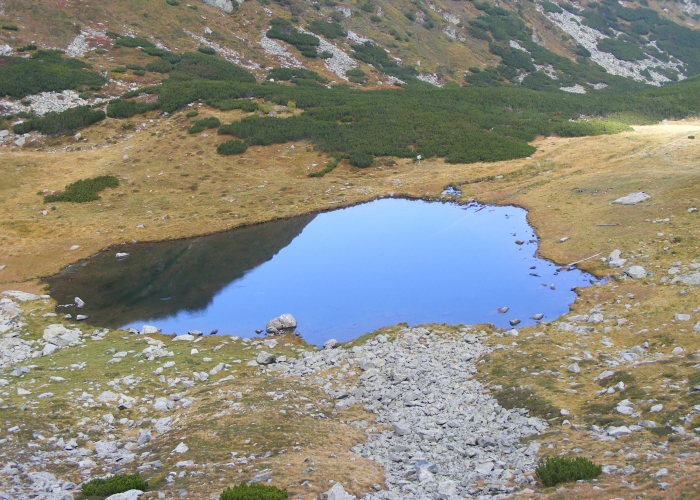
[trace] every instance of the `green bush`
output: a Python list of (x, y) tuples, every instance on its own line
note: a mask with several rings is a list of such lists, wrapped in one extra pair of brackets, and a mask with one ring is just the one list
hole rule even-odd
[(577, 457), (574, 459), (570, 459), (559, 457), (548, 458), (541, 462), (536, 469), (536, 475), (547, 488), (562, 483), (580, 480), (588, 480), (599, 476), (602, 472), (602, 467), (593, 463), (589, 459), (582, 457)]
[(127, 72), (127, 68), (125, 66), (121, 66), (113, 69), (110, 71), (117, 73), (125, 73)]
[(199, 113), (198, 110), (194, 110), (186, 113), (186, 117), (189, 118), (193, 117), (198, 116)]
[(157, 103), (147, 103), (122, 99), (117, 99), (109, 103), (107, 107), (107, 116), (111, 118), (129, 118), (137, 114), (143, 114), (157, 107)]
[(241, 154), (245, 152), (248, 148), (247, 144), (241, 141), (237, 140), (231, 140), (222, 143), (218, 145), (217, 149), (217, 153), (224, 155), (230, 155)]
[(611, 53), (618, 59), (626, 61), (634, 61), (644, 59), (647, 57), (645, 53), (635, 43), (623, 40), (612, 38), (604, 38), (598, 42), (597, 47), (600, 51)]
[(374, 161), (374, 157), (370, 154), (365, 153), (361, 152), (357, 152), (350, 155), (349, 162), (351, 165), (360, 168), (366, 168), (371, 166)]
[(312, 172), (306, 175), (311, 178), (315, 178), (322, 177), (329, 173), (337, 167), (339, 163), (338, 158), (336, 160), (327, 164), (321, 171)]
[(155, 61), (153, 61), (147, 64), (145, 69), (152, 72), (161, 73), (169, 73), (172, 71), (173, 67), (171, 63), (165, 59), (162, 58)]
[(134, 70), (133, 73), (136, 76), (144, 76), (146, 73), (146, 71), (144, 70)]
[(268, 78), (278, 81), (293, 81), (300, 79), (317, 81), (322, 83), (326, 83), (329, 81), (320, 75), (313, 71), (301, 68), (282, 68), (280, 67), (271, 69), (268, 74)]
[(80, 86), (100, 86), (105, 81), (99, 74), (85, 70), (88, 66), (79, 60), (71, 58), (64, 58), (61, 52), (55, 51), (37, 50), (30, 58), (16, 57), (0, 57), (0, 96), (10, 96), (16, 98), (21, 98), (27, 95), (53, 91), (58, 92), (69, 89), (75, 89)]
[(166, 0), (166, 3), (171, 6), (175, 6), (175, 7), (180, 5), (178, 0)]
[(101, 496), (106, 497), (115, 494), (120, 493), (134, 489), (145, 491), (148, 489), (148, 483), (137, 473), (132, 475), (122, 474), (118, 474), (105, 479), (94, 479), (82, 485), (82, 493), (86, 496)]
[(27, 45), (21, 46), (17, 48), (17, 52), (23, 52), (34, 51), (38, 49), (39, 48), (35, 45), (33, 44), (29, 44)]
[(255, 77), (247, 71), (225, 60), (214, 57), (198, 52), (189, 52), (182, 54), (180, 61), (177, 62), (170, 78), (175, 81), (189, 80), (193, 79), (243, 82), (256, 83)]
[(286, 489), (281, 489), (274, 486), (255, 483), (249, 485), (242, 482), (241, 484), (231, 488), (227, 488), (220, 494), (220, 500), (285, 500), (289, 497)]
[(221, 123), (219, 119), (215, 117), (208, 117), (201, 120), (195, 121), (188, 129), (188, 133), (192, 134), (196, 133), (200, 133), (206, 129), (211, 129), (220, 127)]
[(197, 50), (201, 53), (208, 55), (215, 55), (216, 52), (214, 48), (206, 46), (203, 46), (198, 48)]
[(340, 24), (333, 22), (327, 22), (318, 20), (314, 20), (307, 25), (307, 30), (317, 35), (321, 35), (328, 39), (333, 39), (347, 36), (347, 33)]
[(0, 27), (4, 30), (13, 31), (18, 31), (18, 27), (16, 25), (12, 25), (4, 24)]
[(115, 47), (127, 47), (131, 48), (146, 47), (155, 47), (153, 43), (143, 38), (135, 37), (124, 36), (119, 38), (118, 38), (114, 44)]
[(550, 13), (561, 13), (563, 12), (561, 8), (557, 5), (549, 1), (545, 1), (541, 3), (541, 4), (545, 12)]
[(71, 135), (80, 129), (102, 120), (105, 118), (105, 113), (100, 110), (94, 110), (87, 106), (81, 106), (66, 110), (62, 112), (50, 112), (41, 117), (33, 117), (29, 120), (14, 126), (13, 131), (17, 134), (22, 134), (30, 131), (35, 130), (45, 135), (55, 136), (60, 135)]
[(274, 18), (270, 21), (272, 28), (265, 33), (269, 38), (280, 39), (292, 45), (302, 53), (306, 57), (316, 57), (316, 49), (319, 45), (320, 41), (317, 37), (300, 32), (293, 26), (289, 20), (280, 18)]

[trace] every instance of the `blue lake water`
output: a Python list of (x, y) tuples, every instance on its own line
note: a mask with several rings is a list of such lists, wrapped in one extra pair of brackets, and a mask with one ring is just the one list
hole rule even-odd
[[(526, 220), (526, 211), (520, 208), (384, 199), (353, 207), (249, 227), (210, 236), (170, 242), (118, 246), (67, 268), (48, 280), (53, 298), (68, 304), (78, 295), (87, 303), (83, 311), (93, 325), (141, 328), (143, 324), (156, 325), (165, 333), (218, 330), (220, 334), (255, 336), (255, 329), (264, 329), (266, 321), (283, 313), (291, 313), (297, 319), (299, 332), (309, 342), (319, 344), (331, 338), (346, 341), (383, 326), (406, 322), (412, 325), (427, 323), (489, 323), (508, 329), (510, 319), (521, 319), (521, 326), (534, 324), (531, 315), (542, 313), (546, 322), (566, 312), (577, 295), (570, 289), (589, 285), (593, 277), (578, 270), (557, 272), (557, 265), (537, 257), (536, 235)], [(129, 252), (127, 259), (116, 260), (115, 252)], [(504, 315), (496, 311), (505, 305), (510, 309)]]

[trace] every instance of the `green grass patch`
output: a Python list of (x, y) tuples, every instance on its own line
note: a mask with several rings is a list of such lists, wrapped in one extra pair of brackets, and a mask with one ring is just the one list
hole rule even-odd
[(106, 497), (115, 494), (120, 493), (134, 489), (144, 491), (148, 490), (148, 483), (137, 473), (132, 475), (122, 474), (118, 474), (105, 479), (94, 479), (82, 485), (82, 494), (89, 497)]
[(43, 198), (45, 203), (60, 202), (68, 202), (81, 203), (99, 200), (100, 196), (97, 193), (108, 187), (113, 188), (118, 186), (120, 181), (115, 177), (110, 175), (106, 175), (93, 178), (80, 180), (66, 186), (65, 191), (58, 193), (49, 195)]
[(307, 176), (311, 178), (319, 178), (324, 176), (334, 170), (338, 165), (340, 161), (338, 158), (325, 166), (322, 170), (314, 172), (309, 173)]
[(501, 390), (494, 392), (493, 395), (501, 406), (506, 409), (510, 409), (523, 408), (529, 410), (531, 416), (534, 416), (547, 419), (560, 414), (555, 406), (547, 400), (537, 395), (531, 390), (520, 389), (516, 387), (508, 387)]
[(583, 457), (577, 457), (574, 459), (570, 459), (559, 457), (547, 458), (539, 464), (535, 471), (537, 476), (547, 488), (558, 484), (580, 480), (588, 480), (598, 477), (602, 472), (602, 467)]
[(227, 488), (220, 494), (220, 500), (285, 500), (289, 497), (286, 489), (281, 489), (275, 486), (254, 483), (249, 485), (243, 482), (232, 488)]

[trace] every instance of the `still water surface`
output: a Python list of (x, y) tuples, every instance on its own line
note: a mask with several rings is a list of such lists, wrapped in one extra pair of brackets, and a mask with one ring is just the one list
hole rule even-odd
[[(91, 325), (140, 329), (144, 323), (160, 327), (164, 333), (219, 330), (219, 334), (255, 336), (255, 329), (264, 329), (267, 320), (289, 311), (298, 320), (298, 330), (308, 342), (319, 344), (330, 338), (346, 341), (383, 326), (399, 323), (490, 323), (506, 328), (510, 319), (519, 318), (522, 326), (536, 323), (529, 317), (542, 312), (545, 322), (565, 313), (576, 296), (570, 288), (588, 286), (593, 277), (578, 270), (557, 273), (557, 266), (536, 256), (536, 236), (526, 220), (526, 211), (515, 207), (468, 206), (397, 199), (385, 199), (335, 211), (278, 221), (204, 237), (162, 243), (122, 245), (70, 266), (48, 280), (52, 296), (62, 303), (71, 303), (76, 295), (87, 303), (81, 313), (88, 314)], [(127, 259), (116, 260), (115, 252), (129, 252)], [(506, 315), (496, 312), (503, 305), (510, 308)]]

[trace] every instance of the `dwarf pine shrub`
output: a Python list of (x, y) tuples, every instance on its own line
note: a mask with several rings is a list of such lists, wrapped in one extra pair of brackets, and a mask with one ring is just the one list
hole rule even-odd
[(80, 180), (66, 186), (65, 191), (44, 197), (44, 203), (65, 201), (69, 202), (82, 203), (100, 199), (97, 193), (103, 190), (107, 187), (113, 188), (118, 186), (120, 181), (115, 177), (110, 175), (106, 175), (93, 178)]
[(105, 479), (94, 479), (82, 485), (82, 494), (89, 497), (94, 496), (99, 496), (106, 497), (115, 494), (120, 493), (134, 489), (144, 491), (148, 490), (148, 483), (137, 473), (132, 475), (122, 474), (118, 474)]
[(286, 489), (281, 489), (275, 486), (261, 484), (259, 483), (248, 484), (242, 483), (232, 488), (227, 488), (220, 494), (220, 500), (285, 500), (289, 497)]
[(598, 476), (602, 473), (602, 467), (583, 457), (577, 457), (574, 459), (570, 459), (559, 457), (547, 458), (539, 464), (536, 470), (536, 474), (545, 486), (550, 487), (562, 483), (575, 481), (592, 479)]

